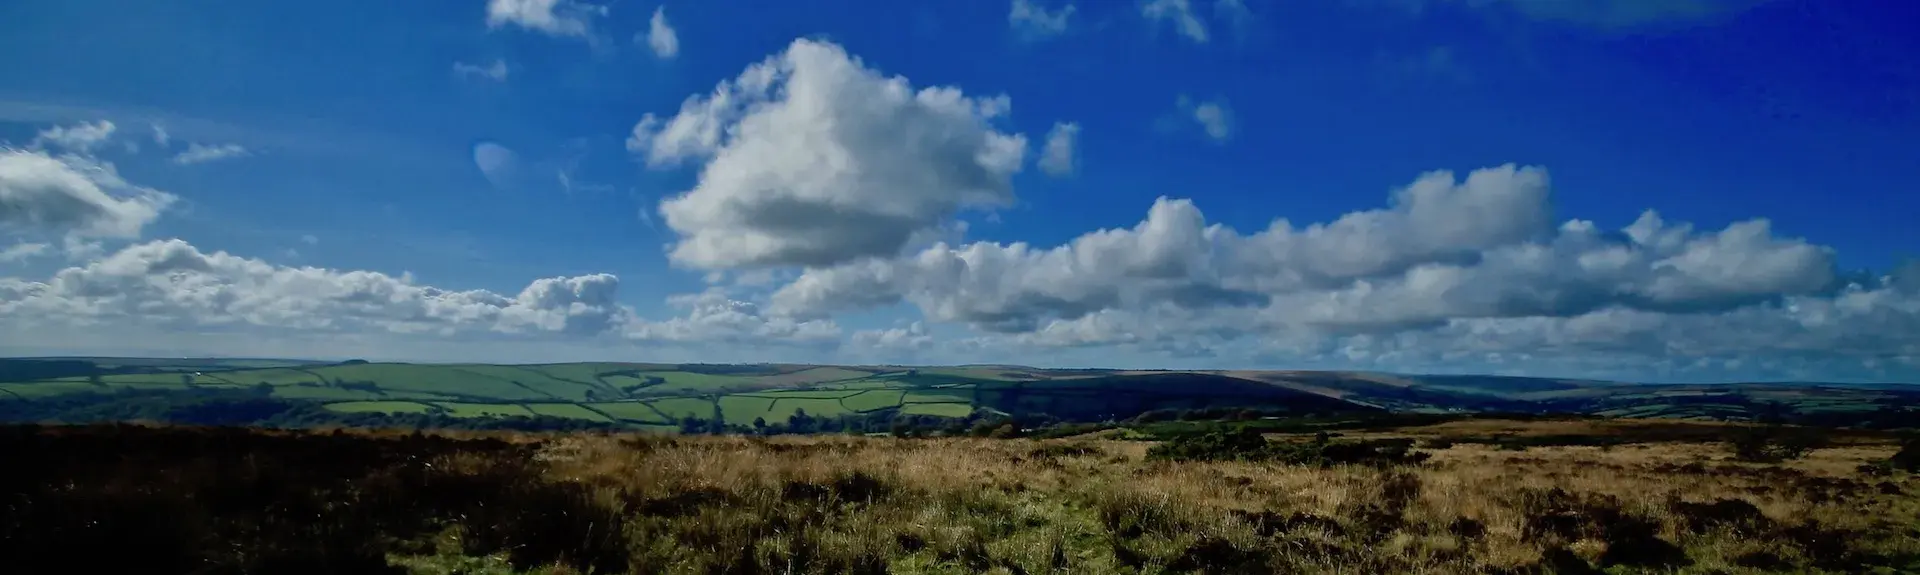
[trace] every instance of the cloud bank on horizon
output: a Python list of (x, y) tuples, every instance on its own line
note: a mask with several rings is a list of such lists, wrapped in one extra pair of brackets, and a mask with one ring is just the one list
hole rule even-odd
[[(1409, 171), (1361, 207), (1319, 218), (1243, 212), (1249, 204), (1193, 187), (1169, 187), (1134, 205), (1134, 222), (1021, 235), (993, 224), (1048, 197), (1028, 187), (1111, 184), (1112, 162), (1086, 161), (1117, 128), (1047, 111), (1025, 116), (1020, 90), (910, 80), (830, 39), (801, 37), (679, 96), (679, 106), (632, 110), (616, 144), (637, 171), (682, 183), (642, 202), (634, 229), (659, 227), (660, 264), (640, 275), (597, 272), (523, 276), (514, 287), (488, 289), (345, 265), (308, 265), (268, 247), (203, 247), (186, 226), (201, 205), (190, 177), (156, 176), (168, 185), (134, 183), (115, 164), (170, 165), (175, 172), (269, 160), (238, 144), (188, 143), (169, 151), (167, 131), (133, 137), (107, 119), (39, 126), (33, 139), (0, 152), (0, 345), (10, 353), (271, 355), (430, 360), (547, 361), (588, 359), (1020, 364), (1190, 368), (1293, 368), (1488, 372), (1643, 379), (1910, 379), (1920, 372), (1920, 262), (1870, 272), (1844, 267), (1838, 248), (1782, 231), (1761, 213), (1700, 225), (1663, 217), (1660, 205), (1637, 206), (1629, 223), (1611, 226), (1564, 212), (1555, 167), (1515, 161)], [(1158, 138), (1155, 146), (1230, 149), (1268, 129), (1254, 100), (1196, 99), (1175, 91), (1156, 97), (1163, 118), (1169, 98), (1184, 129), (1206, 138)], [(578, 0), (489, 0), (479, 27), (516, 28), (562, 39), (590, 37), (612, 27), (608, 7)], [(1148, 35), (1192, 46), (1223, 40), (1213, 29), (1255, 17), (1259, 2), (1158, 0), (1136, 7)], [(1618, 0), (1575, 11), (1555, 2), (1493, 2), (1522, 17), (1608, 28), (1723, 14), (1731, 4), (1694, 0), (1656, 8)], [(1071, 3), (1013, 0), (1001, 24), (1026, 44), (1068, 42), (1090, 16)], [(668, 27), (663, 6), (649, 6), (631, 47), (661, 62), (694, 58), (696, 32)], [(495, 188), (533, 177), (507, 147), (488, 141), (463, 152)], [(515, 82), (531, 67), (496, 57), (488, 68), (455, 61), (456, 76)], [(626, 291), (666, 276), (697, 283), (654, 301), (638, 302)], [(1273, 190), (1249, 193), (1336, 194), (1338, 190)], [(334, 246), (302, 232), (302, 249)], [(1087, 189), (1074, 202), (1105, 202)], [(587, 261), (553, 269), (592, 270)]]

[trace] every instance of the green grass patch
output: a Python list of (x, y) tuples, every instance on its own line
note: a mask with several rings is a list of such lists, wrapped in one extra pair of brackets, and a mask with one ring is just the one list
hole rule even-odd
[(223, 372), (221, 377), (230, 381), (248, 385), (260, 383), (267, 383), (271, 385), (291, 385), (305, 382), (318, 383), (327, 382), (321, 376), (303, 370), (286, 368), (273, 368), (269, 369), (246, 370)]
[(585, 404), (585, 406), (621, 420), (635, 422), (667, 426), (674, 430), (679, 428), (665, 421), (661, 413), (648, 404), (640, 402), (601, 402)]
[(525, 400), (554, 399), (551, 395), (517, 385), (511, 381), (468, 371), (450, 365), (376, 364), (366, 364), (329, 366), (310, 370), (332, 381), (361, 382), (371, 381), (384, 390), (413, 391), (512, 401)]
[(869, 390), (859, 394), (843, 398), (839, 402), (848, 410), (858, 412), (867, 412), (899, 406), (904, 395), (904, 391), (898, 390), (884, 389), (880, 390)]
[(591, 381), (579, 382), (556, 378), (545, 372), (515, 366), (475, 364), (471, 365), (449, 366), (458, 371), (485, 377), (495, 380), (516, 383), (523, 387), (550, 397), (570, 401), (584, 401), (589, 390), (602, 389)]
[(884, 377), (877, 376), (872, 378), (822, 384), (813, 387), (818, 390), (844, 390), (855, 391), (873, 389), (893, 389), (905, 387), (907, 384), (892, 376)]
[(640, 377), (658, 377), (665, 380), (663, 384), (647, 388), (642, 392), (657, 393), (709, 392), (725, 389), (746, 387), (753, 382), (751, 377), (724, 375), (715, 375), (677, 371), (648, 371), (636, 373)]
[(915, 415), (927, 415), (943, 417), (962, 418), (969, 416), (973, 411), (973, 406), (969, 403), (910, 403), (901, 408), (900, 413)]
[(917, 390), (906, 392), (901, 401), (906, 404), (925, 403), (960, 403), (971, 404), (973, 400), (973, 393), (971, 389), (963, 388), (943, 388), (932, 390)]
[(770, 421), (774, 420), (768, 410), (774, 405), (775, 400), (758, 397), (731, 395), (722, 397), (718, 400), (723, 416), (728, 424), (749, 425), (755, 418), (765, 418)]
[(777, 391), (769, 391), (755, 392), (743, 394), (734, 394), (735, 396), (750, 397), (757, 397), (782, 400), (791, 399), (823, 399), (836, 400), (858, 394), (860, 390), (830, 391)]
[(712, 418), (714, 404), (711, 400), (703, 398), (665, 398), (646, 402), (662, 414), (674, 418), (682, 418), (690, 415), (703, 419)]
[(347, 402), (330, 403), (323, 406), (328, 410), (345, 413), (429, 413), (436, 410), (435, 406), (409, 401), (351, 401)]
[(18, 398), (31, 400), (77, 393), (110, 393), (114, 390), (81, 382), (57, 381), (45, 381), (43, 382), (32, 382), (0, 384), (0, 399)]
[(537, 415), (589, 420), (594, 421), (611, 421), (607, 416), (576, 404), (568, 403), (528, 403), (522, 405), (527, 409)]
[(769, 410), (769, 414), (765, 418), (770, 422), (785, 422), (799, 410), (803, 409), (811, 416), (836, 417), (851, 411), (844, 407), (839, 399), (806, 399), (795, 398), (778, 400)]
[(272, 393), (274, 397), (286, 399), (332, 401), (369, 400), (392, 399), (380, 393), (332, 387), (314, 386), (287, 385), (274, 387)]
[(517, 404), (491, 404), (448, 402), (440, 402), (435, 404), (446, 409), (450, 415), (457, 417), (480, 417), (497, 416), (501, 417), (518, 416), (530, 416), (534, 414), (524, 406)]

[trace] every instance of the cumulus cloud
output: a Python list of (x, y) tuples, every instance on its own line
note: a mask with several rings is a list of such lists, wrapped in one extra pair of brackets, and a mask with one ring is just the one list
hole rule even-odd
[(645, 35), (646, 43), (657, 57), (664, 59), (670, 59), (676, 57), (679, 51), (679, 42), (676, 32), (669, 23), (664, 13), (664, 5), (655, 10), (649, 21), (649, 28)]
[(449, 333), (473, 329), (503, 332), (546, 331), (597, 334), (614, 328), (627, 316), (612, 300), (619, 281), (611, 274), (536, 280), (514, 297), (480, 290), (453, 291), (415, 284), (410, 279), (375, 272), (280, 266), (223, 252), (206, 252), (177, 239), (135, 244), (84, 265), (62, 269), (44, 281), (0, 280), (21, 297), (0, 303), (0, 313), (15, 317), (72, 323), (150, 322), (165, 325), (238, 325), (298, 329), (370, 328), (402, 333)]
[[(553, 341), (591, 344), (604, 353), (646, 343), (649, 355), (667, 349), (702, 349), (735, 360), (763, 359), (770, 350), (829, 352), (840, 343), (840, 329), (830, 320), (800, 320), (763, 312), (753, 303), (732, 299), (718, 291), (672, 297), (669, 304), (681, 314), (658, 321), (646, 320), (618, 301), (620, 279), (610, 274), (539, 278), (516, 292), (500, 293), (482, 289), (457, 290), (421, 284), (407, 274), (283, 265), (220, 251), (203, 250), (179, 239), (137, 243), (37, 279), (0, 278), (0, 334), (8, 346), (40, 341), (48, 332), (83, 338), (89, 346), (111, 348), (136, 344), (115, 338), (124, 333), (204, 334), (213, 332), (251, 335), (255, 341), (299, 341), (324, 333), (300, 352), (309, 356), (339, 353), (333, 341), (403, 341), (412, 349), (430, 349), (438, 342), (509, 341), (530, 345)], [(718, 351), (711, 344), (729, 344), (756, 351), (753, 356)]]
[(1293, 359), (1338, 357), (1348, 365), (1444, 365), (1462, 358), (1560, 354), (1567, 361), (1605, 357), (1742, 357), (1758, 350), (1778, 350), (1826, 361), (1850, 358), (1889, 362), (1915, 357), (1920, 327), (1919, 263), (1874, 282), (1842, 284), (1831, 249), (1777, 234), (1765, 220), (1738, 222), (1717, 230), (1698, 230), (1648, 212), (1626, 227), (1608, 231), (1582, 219), (1554, 224), (1545, 170), (1506, 165), (1465, 175), (1432, 172), (1393, 192), (1386, 208), (1349, 213), (1330, 222), (1298, 225), (1282, 219), (1252, 234), (1208, 222), (1193, 201), (1161, 198), (1135, 227), (1094, 231), (1054, 248), (992, 242), (934, 246), (914, 254), (811, 269), (772, 294), (773, 310), (802, 318), (909, 302), (931, 321), (959, 322), (1030, 347), (1132, 346), (1181, 357), (1214, 354), (1237, 345), (1286, 349)]
[(1037, 39), (1059, 35), (1066, 31), (1070, 18), (1077, 9), (1070, 2), (1055, 10), (1050, 10), (1036, 0), (1012, 0), (1008, 17), (1009, 24), (1020, 36), (1030, 39)]
[(1021, 169), (1027, 148), (1025, 136), (1000, 132), (991, 123), (1010, 109), (1007, 97), (969, 97), (956, 87), (913, 88), (905, 77), (884, 75), (831, 43), (802, 39), (715, 88), (710, 95), (687, 98), (674, 118), (663, 119), (647, 114), (635, 127), (627, 147), (658, 168), (690, 161), (703, 161), (695, 188), (661, 201), (658, 212), (680, 237), (669, 253), (676, 264), (705, 269), (832, 265), (863, 257), (891, 255), (941, 229), (958, 210), (1005, 205), (1014, 198), (1010, 177)]
[(1207, 43), (1210, 38), (1206, 26), (1194, 12), (1189, 0), (1152, 0), (1140, 6), (1143, 17), (1157, 25), (1163, 22), (1171, 26), (1177, 33), (1197, 43)]
[(53, 157), (39, 151), (0, 150), (0, 231), (20, 233), (122, 238), (137, 237), (143, 228), (157, 218), (163, 209), (176, 199), (170, 194), (131, 185), (120, 178), (111, 165), (78, 156)]
[(634, 325), (626, 334), (629, 339), (674, 342), (780, 343), (800, 345), (833, 345), (838, 343), (840, 329), (832, 320), (816, 319), (798, 320), (788, 316), (764, 313), (757, 304), (732, 298), (718, 288), (703, 292), (669, 297), (669, 304), (685, 311), (686, 315), (662, 321)]
[(82, 123), (71, 126), (56, 126), (39, 132), (32, 142), (36, 148), (50, 144), (68, 151), (83, 154), (90, 154), (94, 148), (110, 139), (117, 127), (111, 121), (102, 120), (92, 123)]
[(505, 81), (509, 74), (508, 65), (501, 59), (495, 59), (492, 63), (485, 65), (472, 64), (464, 62), (455, 62), (452, 67), (455, 75), (464, 78), (480, 78), (495, 81)]
[(223, 144), (209, 145), (197, 143), (190, 143), (187, 149), (174, 156), (171, 161), (176, 164), (183, 165), (189, 165), (251, 156), (251, 152), (237, 144)]
[(41, 243), (19, 243), (0, 250), (0, 263), (11, 263), (20, 262), (47, 254), (51, 248), (51, 244)]
[(488, 0), (486, 21), (489, 28), (498, 28), (504, 26), (516, 26), (556, 36), (586, 37), (590, 32), (592, 18), (607, 14), (607, 7), (588, 4), (574, 0)]
[(1045, 173), (1056, 176), (1064, 176), (1072, 173), (1076, 167), (1075, 144), (1081, 127), (1076, 123), (1056, 123), (1049, 132), (1042, 150), (1038, 166)]
[(903, 327), (875, 330), (860, 330), (851, 335), (850, 341), (855, 347), (875, 350), (892, 351), (919, 350), (928, 348), (933, 345), (934, 339), (928, 332), (923, 322), (915, 321)]

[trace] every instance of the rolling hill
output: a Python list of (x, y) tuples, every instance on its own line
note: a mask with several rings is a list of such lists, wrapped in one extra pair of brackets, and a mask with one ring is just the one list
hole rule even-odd
[(1068, 422), (1120, 421), (1152, 412), (1244, 410), (1258, 417), (1359, 412), (1440, 413), (1550, 413), (1629, 417), (1744, 419), (1783, 414), (1841, 423), (1920, 405), (1920, 386), (1893, 384), (1759, 383), (1668, 385), (1544, 378), (1297, 371), (1056, 370), (997, 365), (927, 367), (778, 364), (727, 365), (606, 362), (514, 365), (339, 362), (265, 359), (23, 358), (0, 360), (0, 418), (40, 420), (109, 419), (144, 410), (101, 406), (134, 397), (245, 397), (257, 403), (308, 406), (342, 417), (426, 415), (447, 418), (542, 418), (651, 429), (674, 429), (692, 419), (743, 427), (785, 422), (799, 414), (811, 418), (911, 416), (960, 419), (979, 413), (1045, 417)]

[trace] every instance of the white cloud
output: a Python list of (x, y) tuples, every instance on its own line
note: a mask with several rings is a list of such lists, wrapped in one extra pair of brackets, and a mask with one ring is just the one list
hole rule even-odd
[(190, 143), (186, 150), (174, 156), (171, 161), (176, 164), (183, 165), (189, 165), (250, 156), (251, 152), (239, 145), (233, 144), (206, 145), (198, 143)]
[[(444, 342), (511, 341), (517, 346), (563, 341), (592, 348), (594, 354), (635, 353), (641, 344), (650, 360), (676, 355), (689, 359), (752, 361), (782, 349), (813, 350), (811, 356), (783, 356), (797, 360), (832, 351), (840, 343), (840, 329), (830, 320), (800, 320), (761, 312), (754, 303), (728, 298), (717, 290), (669, 298), (684, 314), (655, 322), (642, 318), (617, 300), (620, 280), (609, 273), (535, 279), (515, 293), (449, 289), (418, 283), (410, 275), (283, 265), (219, 251), (204, 251), (176, 238), (135, 244), (37, 280), (0, 277), (0, 346), (44, 345), (51, 333), (77, 342), (72, 349), (135, 349), (152, 342), (125, 339), (137, 334), (167, 334), (167, 339), (194, 339), (216, 334), (245, 334), (250, 342), (308, 342), (282, 354), (309, 357), (365, 354), (349, 349), (351, 343), (376, 341), (381, 354), (397, 359), (476, 358), (445, 348), (426, 356), (394, 355), (397, 349), (432, 349)], [(492, 358), (552, 359), (555, 349), (532, 354), (517, 348), (496, 351)], [(217, 347), (198, 348), (202, 354), (236, 349), (230, 340)], [(713, 344), (737, 346), (733, 352)]]
[(465, 329), (513, 332), (533, 330), (596, 334), (613, 328), (626, 317), (612, 299), (619, 280), (607, 274), (537, 280), (513, 298), (482, 290), (452, 291), (417, 285), (408, 279), (374, 272), (279, 266), (222, 252), (207, 253), (177, 239), (135, 244), (85, 265), (61, 270), (44, 282), (1, 280), (26, 297), (0, 304), (0, 312), (17, 317), (72, 323), (134, 322), (167, 325), (241, 325), (297, 329), (371, 328), (402, 333), (450, 333)]
[(310, 234), (300, 236), (299, 238), (302, 243), (308, 245), (316, 245), (319, 243), (319, 239), (315, 236)]
[(1070, 18), (1077, 8), (1069, 2), (1056, 10), (1049, 10), (1037, 0), (1012, 0), (1008, 17), (1009, 25), (1022, 37), (1036, 39), (1059, 35), (1066, 31)]
[(152, 135), (154, 143), (164, 148), (170, 144), (171, 139), (167, 130), (162, 126), (158, 124), (151, 125)]
[(0, 263), (12, 263), (21, 262), (47, 254), (51, 250), (51, 245), (44, 243), (19, 243), (0, 250)]
[(808, 270), (772, 295), (772, 310), (797, 317), (827, 317), (835, 313), (911, 303), (930, 321), (962, 323), (998, 336), (1015, 348), (1122, 346), (1176, 359), (1236, 354), (1241, 365), (1265, 356), (1338, 367), (1431, 369), (1474, 362), (1539, 360), (1546, 369), (1617, 373), (1622, 362), (1707, 361), (1713, 365), (1776, 353), (1807, 365), (1897, 364), (1920, 356), (1920, 263), (1877, 281), (1841, 287), (1831, 249), (1776, 235), (1765, 220), (1742, 221), (1711, 232), (1663, 221), (1652, 211), (1616, 232), (1577, 219), (1553, 225), (1545, 171), (1508, 166), (1476, 171), (1461, 180), (1446, 172), (1429, 173), (1393, 193), (1389, 208), (1350, 213), (1328, 223), (1297, 226), (1283, 219), (1251, 235), (1208, 222), (1191, 201), (1162, 198), (1134, 228), (1095, 231), (1053, 248), (991, 242), (935, 246), (918, 253)]
[(455, 62), (452, 67), (455, 75), (463, 78), (467, 77), (482, 78), (497, 81), (505, 81), (509, 74), (508, 65), (501, 59), (495, 59), (492, 63), (485, 66), (463, 62)]
[(0, 226), (1, 231), (92, 237), (136, 238), (145, 226), (155, 220), (163, 209), (176, 199), (170, 194), (130, 185), (119, 177), (111, 165), (79, 156), (52, 157), (42, 152), (0, 149)]
[(1182, 95), (1177, 99), (1176, 104), (1183, 114), (1199, 125), (1207, 136), (1217, 142), (1223, 142), (1230, 138), (1234, 129), (1234, 115), (1224, 99), (1195, 103), (1188, 96)]
[(489, 29), (512, 25), (557, 36), (587, 37), (591, 30), (590, 21), (597, 16), (604, 16), (607, 12), (607, 7), (588, 4), (574, 0), (488, 0), (486, 21)]
[(649, 26), (645, 41), (656, 56), (663, 59), (670, 59), (676, 57), (679, 52), (679, 42), (676, 31), (671, 27), (664, 13), (664, 5), (654, 11), (649, 21)]
[(857, 348), (884, 350), (915, 350), (926, 349), (934, 344), (934, 339), (927, 331), (922, 321), (914, 321), (904, 327), (879, 330), (861, 330), (852, 334), (849, 341)]
[(1076, 168), (1075, 146), (1080, 129), (1077, 123), (1056, 123), (1048, 133), (1038, 165), (1041, 170), (1050, 175), (1061, 176), (1071, 174)]
[(94, 123), (82, 123), (71, 126), (57, 126), (38, 132), (32, 143), (37, 147), (50, 144), (68, 151), (87, 155), (96, 147), (110, 139), (117, 127), (111, 121), (101, 120)]
[(1172, 26), (1177, 33), (1197, 43), (1208, 43), (1209, 33), (1205, 25), (1194, 13), (1189, 0), (1151, 0), (1141, 6), (1142, 15), (1152, 23), (1165, 22)]
[(763, 313), (758, 304), (731, 298), (719, 289), (711, 289), (702, 293), (677, 295), (669, 298), (670, 305), (685, 310), (687, 315), (663, 321), (633, 325), (626, 333), (627, 338), (638, 340), (672, 342), (718, 342), (748, 344), (776, 342), (797, 345), (831, 346), (838, 343), (841, 329), (829, 319), (797, 320), (786, 316)]
[(648, 113), (636, 126), (627, 146), (657, 168), (697, 159), (704, 162), (695, 188), (660, 202), (659, 213), (680, 237), (669, 253), (676, 264), (708, 269), (799, 265), (824, 267), (862, 257), (891, 255), (919, 240), (940, 234), (952, 215), (963, 208), (1002, 206), (1014, 198), (1009, 177), (1021, 169), (1026, 151), (1026, 137), (997, 131), (990, 123), (1011, 105), (1006, 97), (970, 98), (955, 87), (913, 88), (904, 77), (887, 77), (830, 43), (798, 39), (784, 52), (751, 66), (736, 79), (720, 84), (709, 96), (686, 99), (675, 117), (663, 120)]

